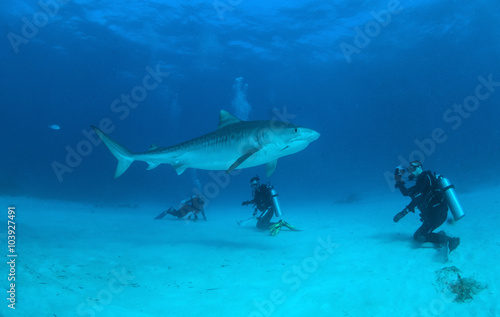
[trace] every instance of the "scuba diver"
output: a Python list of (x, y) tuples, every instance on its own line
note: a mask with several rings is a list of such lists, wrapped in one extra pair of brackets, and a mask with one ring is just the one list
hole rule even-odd
[[(395, 175), (396, 186), (404, 196), (409, 196), (412, 200), (402, 211), (396, 214), (393, 220), (397, 222), (410, 212), (415, 212), (414, 208), (417, 207), (420, 211), (420, 219), (423, 223), (413, 235), (414, 240), (420, 242), (430, 242), (441, 246), (445, 244), (450, 252), (456, 249), (460, 243), (460, 239), (456, 237), (449, 237), (442, 231), (436, 233), (432, 232), (439, 227), (446, 221), (448, 212), (448, 206), (445, 199), (446, 193), (452, 186), (442, 188), (439, 179), (429, 171), (423, 171), (422, 164), (418, 161), (412, 161), (407, 169), (410, 174), (409, 180), (416, 179), (416, 184), (409, 188), (405, 188), (405, 183), (402, 179), (405, 170), (401, 167), (396, 168)], [(452, 210), (454, 217), (456, 212)]]
[(281, 219), (277, 222), (270, 222), (274, 214), (278, 217), (282, 215), (277, 200), (277, 194), (271, 185), (261, 184), (258, 176), (255, 176), (250, 180), (253, 199), (249, 201), (242, 202), (242, 207), (250, 204), (254, 204), (254, 210), (253, 217), (257, 216), (258, 211), (262, 212), (257, 218), (257, 222), (256, 227), (263, 230), (269, 229), (272, 236), (274, 236), (279, 233), (280, 229), (284, 226), (294, 231), (299, 230)]
[(194, 221), (198, 220), (198, 213), (201, 213), (205, 221), (207, 220), (204, 211), (204, 202), (202, 198), (197, 195), (188, 198), (180, 202), (181, 207), (178, 209), (171, 207), (168, 210), (164, 211), (153, 219), (161, 219), (168, 214), (174, 216), (178, 218), (183, 218), (189, 214), (188, 219), (191, 219), (192, 216), (194, 216)]

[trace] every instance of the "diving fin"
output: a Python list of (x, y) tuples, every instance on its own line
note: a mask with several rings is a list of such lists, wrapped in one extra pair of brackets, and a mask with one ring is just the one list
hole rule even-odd
[(282, 222), (280, 219), (280, 221), (270, 226), (270, 228), (269, 228), (271, 236), (274, 236), (278, 234), (282, 227)]
[(300, 230), (286, 222), (287, 221), (283, 221), (281, 220), (283, 226), (287, 227), (288, 228), (293, 231), (300, 231)]
[(168, 208), (170, 209), (164, 211), (154, 218), (155, 220), (159, 220), (165, 217), (169, 212), (170, 210), (171, 212), (172, 208)]
[(155, 220), (159, 220), (165, 217), (166, 214), (167, 216), (167, 210), (164, 211), (154, 218)]
[(283, 226), (287, 227), (288, 228), (293, 231), (302, 231), (291, 225), (287, 222), (282, 220), (278, 220), (280, 221), (276, 223), (272, 225), (271, 225), (269, 229), (272, 236), (274, 236), (278, 234)]

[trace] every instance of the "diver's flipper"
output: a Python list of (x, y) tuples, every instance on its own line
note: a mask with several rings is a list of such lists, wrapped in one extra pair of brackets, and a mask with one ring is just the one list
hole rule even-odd
[(291, 225), (285, 221), (281, 220), (278, 220), (280, 221), (270, 226), (270, 232), (272, 236), (274, 236), (278, 234), (283, 226), (287, 227), (288, 228), (293, 231), (302, 231)]
[(283, 225), (282, 221), (280, 220), (279, 222), (274, 224), (270, 226), (269, 230), (271, 235), (274, 236), (278, 234)]
[(258, 148), (251, 148), (243, 155), (236, 160), (229, 168), (226, 172), (226, 173), (230, 173), (231, 172), (235, 169), (247, 159), (259, 150)]
[(293, 231), (299, 231), (301, 230), (291, 225), (285, 221), (283, 221), (281, 220), (283, 226), (287, 227), (288, 228)]
[(157, 220), (161, 219), (165, 217), (165, 215), (173, 213), (172, 212), (172, 210), (176, 210), (172, 207), (168, 208), (170, 209), (164, 211), (161, 213), (156, 217), (153, 219)]
[(449, 238), (447, 244), (448, 254), (455, 250), (459, 245), (460, 243), (460, 238)]
[(168, 210), (166, 210), (164, 211), (154, 218), (155, 220), (159, 220), (165, 217), (166, 214), (167, 216)]

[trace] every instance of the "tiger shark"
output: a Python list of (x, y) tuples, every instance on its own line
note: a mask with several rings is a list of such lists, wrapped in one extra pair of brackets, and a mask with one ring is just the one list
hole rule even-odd
[(153, 145), (148, 151), (141, 153), (133, 153), (122, 146), (94, 126), (91, 126), (118, 161), (114, 177), (117, 178), (123, 174), (134, 161), (144, 161), (149, 165), (147, 169), (151, 170), (164, 163), (169, 164), (175, 169), (178, 175), (182, 174), (187, 168), (193, 168), (207, 170), (224, 170), (228, 173), (234, 170), (262, 165), (266, 165), (266, 173), (268, 177), (275, 171), (278, 158), (296, 153), (306, 148), (310, 143), (319, 138), (320, 133), (310, 129), (289, 123), (278, 121), (243, 121), (221, 109), (219, 116), (219, 124), (218, 129), (212, 132), (182, 143), (167, 147), (160, 147)]

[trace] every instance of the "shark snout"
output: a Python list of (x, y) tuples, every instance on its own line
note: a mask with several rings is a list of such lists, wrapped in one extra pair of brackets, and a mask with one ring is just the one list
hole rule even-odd
[(310, 142), (312, 142), (316, 140), (320, 137), (320, 133), (314, 130), (310, 129), (304, 128), (303, 134), (304, 138)]

